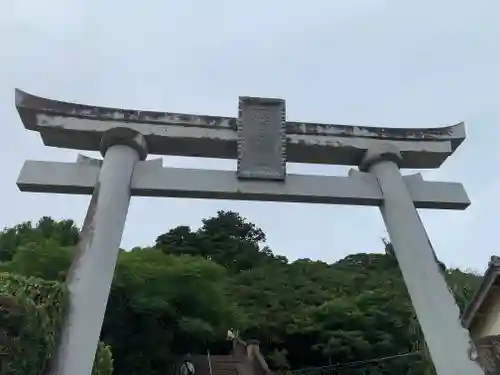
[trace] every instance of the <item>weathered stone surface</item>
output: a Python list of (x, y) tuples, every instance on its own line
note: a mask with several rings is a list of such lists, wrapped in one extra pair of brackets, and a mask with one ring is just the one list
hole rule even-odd
[[(32, 95), (16, 89), (16, 106), (24, 125), (27, 129), (39, 132), (45, 144), (49, 146), (92, 151), (98, 151), (103, 131), (118, 127), (127, 127), (143, 134), (147, 142), (149, 154), (236, 159), (238, 155), (238, 119), (233, 117), (214, 116), (108, 108), (56, 101)], [(332, 164), (358, 166), (367, 150), (376, 148), (389, 141), (400, 150), (403, 159), (400, 168), (437, 168), (465, 140), (465, 127), (463, 123), (439, 128), (391, 128), (295, 122), (286, 122), (285, 129), (287, 148), (287, 162)]]
[[(322, 176), (291, 174), (287, 176), (286, 184), (280, 181), (241, 180), (231, 171), (170, 168), (161, 167), (160, 160), (137, 162), (131, 184), (131, 194), (135, 196), (156, 197), (172, 197), (261, 201), (314, 203), (377, 206), (381, 205), (383, 200), (381, 191), (377, 181), (373, 175), (352, 170), (349, 176)], [(91, 194), (97, 179), (99, 167), (94, 165), (57, 162), (26, 161), (16, 184), (22, 191), (73, 194)], [(444, 182), (424, 181), (420, 174), (403, 177), (416, 207), (425, 208), (463, 210), (469, 206), (470, 202), (462, 184)]]
[(239, 104), (238, 133), (238, 166), (237, 170), (239, 178), (269, 180), (284, 180), (286, 173), (286, 145), (285, 130), (286, 120), (285, 101), (277, 99), (269, 99), (240, 97)]
[(477, 352), (477, 361), (485, 372), (486, 375), (500, 375), (500, 335), (494, 335), (481, 338), (475, 341), (476, 350)]

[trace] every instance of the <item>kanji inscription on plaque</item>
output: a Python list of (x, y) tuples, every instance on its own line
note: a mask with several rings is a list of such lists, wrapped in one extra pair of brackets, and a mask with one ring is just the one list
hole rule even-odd
[(276, 99), (245, 97), (239, 97), (238, 138), (238, 177), (244, 179), (275, 180), (284, 180), (286, 175), (286, 143), (285, 130), (286, 118), (285, 100)]

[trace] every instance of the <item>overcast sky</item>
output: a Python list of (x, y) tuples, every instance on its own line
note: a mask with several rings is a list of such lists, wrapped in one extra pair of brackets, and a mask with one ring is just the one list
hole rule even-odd
[[(77, 151), (45, 148), (37, 134), (25, 131), (15, 110), (13, 94), (15, 86), (38, 96), (104, 106), (232, 116), (237, 116), (237, 98), (241, 95), (285, 98), (289, 120), (331, 123), (409, 127), (433, 127), (466, 121), (468, 139), (440, 170), (424, 174), (427, 179), (463, 182), (473, 203), (467, 211), (421, 211), (423, 220), (439, 257), (449, 265), (483, 271), (491, 254), (500, 254), (500, 158), (497, 151), (500, 146), (500, 3), (496, 0), (398, 0), (224, 1), (154, 1), (16, 0), (2, 2), (0, 13), (0, 58), (1, 184), (0, 226), (7, 226), (46, 215), (56, 218), (71, 218), (81, 225), (89, 197), (20, 193), (14, 183), (25, 159), (64, 161), (76, 160)], [(122, 243), (123, 248), (152, 244), (158, 235), (177, 225), (200, 226), (200, 220), (215, 214), (218, 209), (235, 210), (264, 229), (273, 251), (293, 259), (306, 257), (332, 262), (352, 253), (382, 251), (380, 238), (387, 235), (377, 208), (197, 200), (133, 198)], [(225, 169), (235, 169), (234, 161), (164, 158), (164, 165)], [(288, 172), (324, 174), (346, 174), (345, 168), (307, 165), (291, 165)]]

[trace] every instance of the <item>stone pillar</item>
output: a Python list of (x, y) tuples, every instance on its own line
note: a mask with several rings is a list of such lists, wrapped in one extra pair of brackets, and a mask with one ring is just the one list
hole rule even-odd
[(92, 368), (101, 330), (122, 236), (130, 201), (130, 184), (136, 162), (147, 157), (146, 141), (142, 135), (130, 129), (124, 128), (116, 128), (104, 133), (101, 142), (101, 149), (104, 159), (83, 226), (80, 238), (68, 276), (67, 282), (70, 294), (70, 302), (57, 353), (51, 371), (51, 375), (91, 375)]
[(390, 145), (379, 149), (367, 151), (359, 170), (373, 173), (377, 178), (383, 195), (384, 201), (380, 209), (401, 271), (413, 305), (424, 335), (430, 354), (438, 375), (485, 375), (478, 364), (470, 358), (470, 339), (468, 331), (461, 326), (459, 309), (436, 261), (436, 256), (400, 171), (398, 165), (402, 159), (401, 153)]

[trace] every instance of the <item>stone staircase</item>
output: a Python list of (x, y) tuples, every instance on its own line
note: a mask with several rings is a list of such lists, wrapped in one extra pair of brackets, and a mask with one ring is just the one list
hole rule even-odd
[(240, 375), (238, 371), (238, 363), (240, 362), (231, 356), (211, 356), (210, 359), (211, 359), (212, 375)]
[[(198, 355), (192, 357), (192, 362), (195, 368), (195, 375), (241, 375), (238, 370), (238, 364), (240, 361), (232, 356), (226, 355), (214, 355), (210, 356), (210, 364), (209, 366), (208, 356)], [(211, 367), (211, 373), (210, 370), (210, 365)]]
[(272, 375), (272, 374), (258, 348), (258, 343), (247, 343), (240, 340), (234, 344), (232, 355), (196, 355), (192, 356), (191, 361), (195, 368), (195, 375)]

